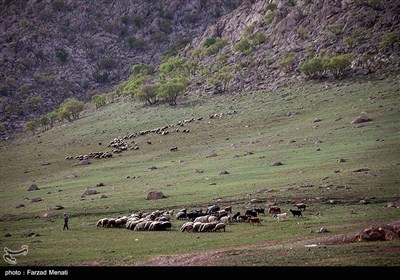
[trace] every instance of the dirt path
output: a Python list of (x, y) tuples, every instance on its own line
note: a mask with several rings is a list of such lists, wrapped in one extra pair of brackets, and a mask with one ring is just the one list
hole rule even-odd
[(349, 243), (354, 235), (349, 235), (339, 234), (341, 235), (328, 236), (324, 236), (313, 238), (298, 238), (281, 241), (271, 241), (258, 244), (254, 244), (237, 246), (230, 246), (208, 251), (209, 252), (184, 254), (165, 256), (159, 256), (146, 261), (135, 263), (134, 266), (200, 266), (215, 265), (218, 259), (224, 258), (227, 253), (231, 254), (237, 251), (240, 255), (239, 251), (245, 249), (269, 249), (286, 248), (298, 246), (304, 246), (310, 244), (332, 244)]

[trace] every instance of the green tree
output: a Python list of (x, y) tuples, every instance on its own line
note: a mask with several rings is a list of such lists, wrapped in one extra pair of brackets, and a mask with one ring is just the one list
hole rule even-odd
[(215, 73), (214, 74), (209, 80), (209, 83), (214, 86), (214, 87), (217, 92), (218, 93), (222, 93), (226, 91), (228, 87), (228, 85), (230, 81), (234, 76), (232, 73), (230, 73), (227, 67), (223, 67), (222, 69)]
[(324, 68), (324, 59), (320, 57), (315, 57), (317, 58), (312, 58), (299, 64), (299, 70), (308, 77), (312, 79), (317, 79), (321, 77), (325, 69)]
[(58, 113), (57, 110), (53, 110), (53, 111), (47, 114), (47, 116), (49, 120), (50, 128), (52, 128), (54, 124), (58, 117)]
[(158, 97), (165, 100), (166, 101), (172, 106), (177, 104), (177, 100), (178, 96), (182, 94), (185, 90), (187, 86), (187, 80), (183, 79), (175, 79), (169, 80), (161, 84), (160, 85), (158, 93)]
[(148, 104), (149, 105), (155, 104), (157, 101), (157, 97), (159, 86), (158, 84), (145, 84), (147, 85), (143, 85), (137, 93), (136, 92), (135, 98)]
[(349, 54), (342, 54), (344, 55), (340, 55), (332, 57), (328, 60), (327, 59), (324, 65), (324, 68), (332, 73), (335, 78), (338, 79), (342, 78), (345, 74), (346, 70), (350, 67), (352, 61), (351, 59), (351, 55)]
[(106, 105), (107, 98), (106, 95), (102, 94), (97, 94), (93, 96), (92, 96), (91, 100), (94, 105), (95, 105), (96, 109), (100, 108)]
[(65, 100), (61, 105), (60, 104), (58, 116), (62, 122), (65, 118), (66, 119), (70, 122), (71, 122), (79, 118), (80, 113), (84, 108), (84, 103), (74, 98), (73, 98)]
[(39, 123), (42, 128), (43, 126), (43, 130), (48, 130), (48, 126), (50, 123), (50, 121), (47, 115), (42, 115), (38, 120)]
[(25, 123), (25, 127), (26, 129), (31, 131), (32, 133), (33, 134), (34, 134), (38, 126), (38, 125), (37, 121), (29, 121)]

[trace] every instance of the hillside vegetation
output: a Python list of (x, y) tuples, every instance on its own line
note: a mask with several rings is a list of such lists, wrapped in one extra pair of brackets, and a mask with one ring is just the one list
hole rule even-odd
[[(65, 99), (73, 97), (85, 102), (91, 101), (92, 97), (101, 93), (126, 91), (125, 84), (132, 74), (131, 66), (143, 63), (156, 68), (170, 57), (186, 58), (190, 63), (190, 68), (184, 69), (190, 74), (185, 81), (186, 87), (176, 83), (160, 89), (168, 95), (172, 87), (178, 88), (187, 93), (212, 93), (270, 90), (289, 83), (293, 80), (314, 79), (339, 79), (345, 76), (365, 76), (376, 74), (383, 77), (399, 74), (400, 28), (400, 1), (387, 0), (373, 1), (369, 0), (333, 1), (274, 0), (184, 1), (171, 0), (155, 1), (100, 1), (90, 2), (70, 0), (46, 1), (2, 1), (0, 12), (2, 29), (0, 39), (0, 136), (3, 140), (24, 127), (25, 122), (34, 120), (56, 109)], [(137, 83), (141, 84), (158, 79), (158, 73), (154, 72)], [(174, 105), (176, 100), (168, 100)]]
[[(213, 252), (203, 264), (212, 265), (399, 265), (399, 241), (327, 245), (305, 248), (304, 244), (325, 237), (329, 238), (356, 233), (371, 226), (399, 221), (400, 141), (399, 83), (397, 78), (371, 79), (346, 79), (335, 83), (298, 82), (272, 90), (251, 91), (220, 95), (184, 94), (177, 105), (146, 106), (136, 101), (122, 102), (117, 100), (108, 106), (84, 111), (81, 117), (73, 122), (59, 123), (50, 130), (33, 135), (29, 132), (21, 133), (15, 139), (1, 142), (0, 173), (1, 204), (0, 237), (2, 247), (17, 249), (23, 244), (29, 244), (29, 254), (18, 257), (18, 265), (102, 265), (167, 264), (162, 256), (188, 254), (169, 265), (183, 265), (194, 254)], [(286, 221), (278, 222), (271, 214), (261, 215), (261, 226), (244, 223), (229, 223), (225, 232), (189, 233), (178, 231), (183, 222), (172, 218), (172, 231), (156, 232), (136, 232), (121, 228), (96, 228), (97, 219), (127, 215), (138, 211), (197, 209), (216, 204), (233, 207), (233, 212), (244, 212), (246, 208), (263, 207), (276, 203), (285, 212), (301, 201), (308, 205), (301, 218), (288, 217)], [(106, 145), (115, 138), (128, 136), (132, 133), (166, 126), (170, 126), (166, 135), (150, 133), (125, 140), (130, 147), (139, 146), (137, 150), (127, 150), (104, 159), (89, 159), (91, 164), (81, 165), (79, 160), (64, 158), (114, 149)], [(155, 200), (146, 200), (147, 193), (152, 190), (162, 191), (167, 198)], [(70, 214), (70, 230), (62, 231), (62, 212)], [(370, 121), (358, 124), (350, 123), (361, 115), (367, 115)], [(82, 196), (87, 188), (97, 190), (96, 195)], [(40, 190), (27, 191), (34, 182)], [(183, 127), (177, 126), (178, 122), (191, 119)], [(328, 228), (328, 233), (316, 233), (322, 227)], [(57, 204), (63, 206), (63, 210), (53, 210)], [(391, 202), (397, 207), (386, 207)], [(282, 166), (273, 166), (279, 160)], [(42, 201), (32, 202), (38, 196)], [(259, 202), (249, 204), (253, 198)]]

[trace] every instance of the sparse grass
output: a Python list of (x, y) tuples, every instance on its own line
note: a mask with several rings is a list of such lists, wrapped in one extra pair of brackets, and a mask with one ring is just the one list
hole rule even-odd
[[(357, 232), (367, 227), (398, 220), (400, 209), (386, 208), (388, 201), (399, 201), (398, 185), (400, 181), (399, 142), (400, 138), (399, 85), (395, 80), (357, 81), (347, 80), (328, 88), (319, 83), (298, 84), (268, 92), (207, 97), (187, 96), (175, 106), (142, 107), (139, 103), (121, 102), (89, 112), (77, 121), (61, 125), (38, 135), (22, 134), (14, 140), (1, 143), (2, 155), (0, 159), (1, 215), (1, 246), (16, 249), (25, 244), (29, 244), (29, 254), (18, 258), (18, 265), (67, 265), (85, 263), (116, 265), (129, 265), (155, 256), (199, 252), (223, 248), (243, 247), (220, 265), (398, 265), (398, 241), (366, 244), (342, 244), (308, 249), (303, 246), (288, 248), (262, 248), (250, 249), (245, 246), (273, 241), (280, 243), (298, 238), (312, 239), (321, 235), (312, 232), (323, 226), (331, 230), (328, 235)], [(173, 228), (171, 232), (135, 232), (124, 229), (95, 228), (98, 218), (119, 216), (134, 212), (160, 209), (201, 208), (217, 203), (223, 206), (232, 205), (234, 212), (256, 206), (265, 207), (267, 202), (276, 202), (286, 211), (299, 201), (307, 202), (308, 207), (301, 219), (290, 217), (284, 222), (278, 222), (269, 215), (261, 216), (262, 226), (236, 223), (229, 225), (226, 233), (180, 233), (179, 228), (183, 221), (172, 220)], [(203, 117), (202, 121), (186, 124), (191, 133), (171, 133), (165, 136), (150, 134), (132, 139), (139, 145), (140, 150), (125, 152), (110, 159), (92, 160), (92, 164), (80, 167), (77, 160), (64, 160), (65, 156), (111, 150), (106, 146), (113, 138), (134, 132), (176, 123), (191, 117)], [(359, 128), (349, 123), (363, 111), (374, 120)], [(145, 199), (147, 192), (152, 189), (164, 191), (168, 198), (149, 202)], [(53, 222), (40, 218), (46, 210), (60, 203), (66, 210), (56, 211)], [(64, 211), (70, 215), (70, 231), (62, 231), (62, 215)], [(238, 110), (236, 115), (225, 114), (222, 119), (207, 119), (210, 114)], [(100, 193), (80, 200), (86, 187), (93, 187)], [(41, 190), (28, 193), (27, 188), (34, 181)], [(41, 197), (43, 202), (32, 203), (24, 198)], [(248, 204), (251, 198), (259, 198), (262, 202), (254, 206)], [(360, 255), (366, 250), (371, 253), (359, 263)], [(23, 237), (28, 232), (40, 233), (38, 237)], [(352, 172), (359, 168), (369, 168), (370, 172)], [(364, 198), (371, 203), (362, 205), (357, 202)], [(205, 158), (213, 150), (217, 153), (216, 157)], [(285, 165), (276, 167), (271, 165), (279, 160)], [(169, 151), (170, 146), (178, 146), (178, 152)], [(306, 263), (301, 263), (297, 258), (302, 254)], [(287, 116), (287, 112), (298, 112), (297, 116)], [(338, 163), (337, 158), (346, 158), (346, 162)], [(193, 169), (203, 169), (204, 173), (195, 173)], [(78, 176), (72, 179), (66, 177), (72, 173)], [(14, 208), (21, 203), (26, 204), (21, 209)], [(153, 164), (157, 170), (146, 171)], [(101, 194), (106, 194), (109, 198), (99, 199)], [(95, 187), (98, 182), (103, 182), (105, 186)], [(125, 176), (139, 176), (133, 180)], [(276, 258), (268, 258), (272, 251)], [(226, 169), (230, 174), (220, 175)], [(336, 188), (342, 184), (349, 188)], [(327, 203), (333, 199), (337, 204)], [(322, 120), (314, 123), (316, 117)]]

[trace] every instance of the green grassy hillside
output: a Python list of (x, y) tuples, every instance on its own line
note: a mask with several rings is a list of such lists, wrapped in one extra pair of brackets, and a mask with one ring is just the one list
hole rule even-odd
[[(319, 83), (298, 84), (268, 92), (247, 93), (239, 95), (203, 96), (186, 96), (173, 108), (167, 106), (143, 107), (139, 103), (119, 102), (98, 110), (88, 112), (76, 122), (62, 124), (38, 135), (21, 134), (16, 140), (1, 142), (0, 172), (1, 204), (0, 238), (2, 247), (17, 249), (26, 243), (29, 247), (29, 254), (17, 258), (20, 265), (131, 265), (157, 256), (206, 252), (210, 250), (242, 248), (223, 260), (222, 265), (399, 265), (399, 241), (359, 244), (329, 245), (325, 251), (310, 251), (302, 245), (294, 246), (290, 252), (279, 248), (248, 248), (270, 242), (277, 244), (292, 240), (322, 237), (316, 231), (322, 226), (331, 230), (326, 236), (355, 233), (367, 227), (400, 220), (400, 208), (387, 208), (387, 203), (393, 202), (400, 206), (399, 192), (400, 176), (400, 84), (394, 79), (367, 81), (347, 81), (326, 86)], [(172, 220), (173, 230), (166, 232), (137, 232), (116, 228), (96, 228), (98, 218), (120, 216), (140, 211), (191, 209), (204, 208), (213, 204), (224, 206), (232, 205), (234, 212), (243, 211), (248, 207), (266, 207), (270, 203), (277, 203), (286, 213), (296, 202), (304, 202), (308, 205), (303, 218), (290, 218), (280, 223), (270, 215), (261, 216), (261, 226), (238, 223), (228, 224), (226, 232), (208, 233), (181, 233), (179, 228), (183, 221)], [(68, 160), (64, 157), (111, 150), (107, 145), (113, 138), (172, 124), (169, 135), (149, 134), (126, 140), (132, 147), (135, 140), (140, 150), (128, 150), (109, 159), (91, 159), (90, 165), (80, 165), (78, 160)], [(145, 199), (149, 190), (161, 190), (168, 198), (150, 201)], [(373, 120), (362, 125), (350, 123), (363, 112)], [(70, 214), (70, 231), (62, 231), (62, 212)], [(98, 194), (80, 199), (87, 186), (97, 190)], [(177, 122), (193, 118), (204, 119), (188, 123), (175, 132)], [(66, 209), (50, 212), (50, 219), (43, 218), (43, 213), (59, 204)], [(370, 253), (360, 264), (359, 257), (373, 247), (376, 254)], [(27, 192), (28, 186), (35, 182), (41, 190)], [(265, 257), (271, 249), (278, 257), (274, 260)], [(32, 197), (42, 197), (42, 202), (29, 202)], [(210, 115), (221, 113), (223, 117), (210, 119)], [(258, 198), (260, 203), (250, 204), (250, 199)], [(30, 232), (39, 233), (34, 237), (25, 237)], [(283, 166), (272, 166), (277, 161), (283, 162)], [(174, 146), (178, 147), (178, 151), (169, 151)], [(363, 167), (368, 171), (354, 172)], [(190, 133), (182, 133), (182, 129), (189, 129)], [(101, 181), (105, 186), (95, 187)], [(152, 166), (157, 166), (155, 170), (147, 170)], [(208, 157), (213, 151), (217, 156)], [(307, 255), (299, 259), (298, 254)], [(347, 161), (338, 162), (341, 157)], [(26, 206), (16, 208), (20, 203)], [(199, 174), (196, 169), (205, 171)], [(221, 175), (225, 170), (230, 173)], [(103, 194), (108, 198), (100, 199)]]

